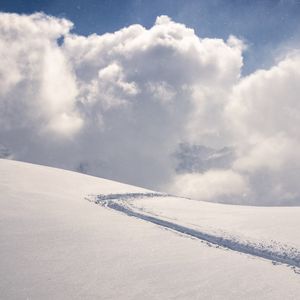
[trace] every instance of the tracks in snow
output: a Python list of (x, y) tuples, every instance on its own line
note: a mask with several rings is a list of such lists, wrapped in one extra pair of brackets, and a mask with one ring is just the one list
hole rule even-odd
[(259, 257), (270, 260), (275, 263), (281, 263), (298, 268), (300, 267), (300, 251), (296, 248), (281, 244), (277, 242), (266, 244), (268, 243), (258, 243), (247, 241), (243, 241), (233, 237), (216, 236), (217, 235), (201, 231), (168, 221), (162, 219), (158, 216), (149, 215), (142, 212), (134, 210), (126, 204), (128, 200), (144, 198), (170, 197), (169, 195), (160, 193), (126, 193), (124, 194), (113, 194), (90, 196), (86, 199), (91, 202), (104, 206), (132, 217), (147, 221), (163, 227), (207, 242), (219, 246), (235, 251)]

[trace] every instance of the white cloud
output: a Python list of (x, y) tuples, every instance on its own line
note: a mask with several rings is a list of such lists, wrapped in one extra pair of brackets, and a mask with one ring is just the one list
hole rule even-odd
[[(79, 128), (81, 121), (75, 106), (75, 101), (77, 90), (74, 76), (63, 52), (57, 43), (57, 39), (68, 32), (73, 25), (67, 20), (50, 17), (43, 14), (36, 14), (29, 16), (1, 13), (0, 18), (0, 52), (1, 60), (0, 75), (1, 81), (0, 116), (0, 122), (3, 127), (13, 130), (27, 127), (37, 133), (49, 129), (61, 134), (70, 135)], [(69, 125), (65, 126), (68, 119)]]
[(240, 203), (247, 194), (248, 190), (247, 182), (243, 176), (230, 170), (209, 170), (203, 174), (193, 173), (178, 175), (176, 176), (172, 186), (167, 187), (176, 194), (189, 197), (193, 199), (197, 199), (206, 201), (227, 202), (233, 203), (234, 202)]
[(265, 204), (299, 204), (300, 190), (297, 186), (297, 179), (300, 175), (300, 140), (299, 131), (300, 121), (299, 114), (300, 110), (299, 99), (300, 88), (299, 84), (300, 76), (300, 54), (295, 53), (290, 55), (269, 70), (260, 70), (241, 80), (239, 84), (235, 86), (230, 101), (225, 110), (226, 117), (229, 121), (231, 131), (237, 144), (238, 156), (233, 166), (235, 170), (248, 174), (252, 183), (252, 198)]
[[(277, 204), (299, 204), (300, 190), (297, 186), (299, 153), (299, 102), (300, 56), (295, 52), (269, 70), (261, 70), (241, 79), (241, 70), (243, 63), (242, 53), (246, 46), (240, 39), (230, 36), (227, 40), (198, 37), (193, 30), (173, 21), (167, 16), (158, 17), (153, 27), (147, 29), (139, 25), (133, 25), (115, 32), (102, 35), (81, 36), (71, 33), (72, 23), (68, 20), (51, 17), (43, 14), (23, 15), (0, 13), (0, 134), (1, 144), (10, 150), (15, 158), (29, 161), (85, 171), (92, 174), (157, 189), (167, 187), (170, 191), (212, 201), (240, 201), (244, 203)], [(174, 155), (181, 141), (219, 149), (225, 146), (234, 146), (235, 156), (232, 162), (224, 163), (225, 169), (209, 169), (200, 174), (176, 174)], [(62, 36), (64, 43), (57, 43)]]

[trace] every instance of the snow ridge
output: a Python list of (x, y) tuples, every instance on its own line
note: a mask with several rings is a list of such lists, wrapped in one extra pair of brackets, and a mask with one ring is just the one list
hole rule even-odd
[(259, 243), (247, 240), (247, 241), (242, 240), (235, 237), (224, 235), (225, 236), (220, 236), (191, 228), (165, 220), (156, 215), (154, 216), (148, 213), (146, 214), (142, 211), (137, 211), (128, 205), (128, 201), (133, 199), (165, 197), (170, 197), (170, 195), (161, 193), (150, 192), (148, 193), (134, 193), (89, 195), (86, 199), (89, 201), (125, 214), (131, 217), (133, 217), (150, 222), (163, 227), (210, 243), (219, 246), (235, 251), (251, 255), (270, 260), (275, 263), (283, 263), (295, 267), (300, 267), (300, 250), (294, 247), (289, 246), (275, 241), (272, 243), (261, 242)]

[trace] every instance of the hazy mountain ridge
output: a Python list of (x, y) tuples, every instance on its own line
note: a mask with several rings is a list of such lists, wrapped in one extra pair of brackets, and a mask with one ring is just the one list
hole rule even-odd
[(202, 173), (210, 169), (226, 169), (230, 167), (235, 157), (234, 147), (224, 147), (220, 149), (216, 149), (202, 145), (193, 145), (186, 143), (180, 143), (178, 149), (174, 155), (177, 161), (176, 171), (179, 173), (191, 173), (198, 172)]

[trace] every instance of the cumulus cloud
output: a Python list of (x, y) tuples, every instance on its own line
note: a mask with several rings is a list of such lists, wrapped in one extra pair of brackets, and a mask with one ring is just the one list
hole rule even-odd
[(300, 175), (299, 152), (300, 148), (299, 125), (299, 97), (300, 87), (298, 83), (300, 78), (300, 54), (295, 52), (284, 59), (275, 66), (268, 70), (260, 70), (242, 79), (240, 83), (234, 87), (231, 100), (226, 107), (225, 112), (227, 118), (230, 122), (231, 131), (237, 144), (238, 154), (237, 158), (233, 165), (234, 169), (248, 176), (251, 182), (252, 192), (251, 196), (253, 202), (259, 198), (265, 204), (300, 204), (300, 197), (297, 181)]
[(0, 124), (3, 129), (10, 130), (29, 128), (34, 131), (33, 134), (51, 131), (61, 134), (71, 135), (80, 128), (82, 121), (76, 110), (75, 102), (77, 87), (71, 69), (64, 54), (57, 43), (57, 39), (68, 32), (73, 25), (65, 19), (59, 19), (40, 14), (36, 14), (29, 16), (22, 16), (15, 14), (0, 14), (0, 55), (1, 59), (0, 72), (0, 92), (1, 96), (0, 103)]
[[(300, 190), (297, 185), (299, 153), (298, 129), (300, 60), (297, 52), (287, 57), (269, 70), (260, 70), (246, 77), (241, 77), (245, 45), (242, 40), (231, 35), (227, 40), (198, 37), (192, 29), (173, 21), (167, 16), (158, 17), (151, 29), (135, 24), (115, 32), (99, 35), (81, 36), (73, 33), (71, 21), (42, 14), (24, 15), (0, 13), (0, 144), (16, 159), (57, 166), (147, 187), (157, 189), (205, 200), (251, 204), (300, 204)], [(194, 167), (178, 170), (180, 155), (175, 155), (183, 144), (196, 146), (197, 151), (184, 156)]]
[[(243, 176), (231, 170), (214, 170), (212, 169), (202, 174), (200, 173), (190, 173), (178, 175), (177, 174), (176, 178), (173, 182), (173, 186), (171, 186), (171, 190), (177, 195), (183, 196), (206, 201), (208, 200), (212, 200), (225, 203), (229, 201), (232, 203), (234, 198), (237, 202), (237, 203), (241, 203), (246, 195), (248, 191), (248, 185)], [(238, 196), (238, 199), (233, 197)]]

